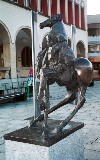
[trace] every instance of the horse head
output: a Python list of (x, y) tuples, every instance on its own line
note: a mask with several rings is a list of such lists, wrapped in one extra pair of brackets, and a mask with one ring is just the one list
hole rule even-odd
[(58, 14), (54, 16), (53, 16), (50, 18), (41, 23), (40, 24), (40, 29), (43, 29), (45, 27), (50, 27), (51, 28), (55, 23), (63, 20), (63, 18), (62, 14)]

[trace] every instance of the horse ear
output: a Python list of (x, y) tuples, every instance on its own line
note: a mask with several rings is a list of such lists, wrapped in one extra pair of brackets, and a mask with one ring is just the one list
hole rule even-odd
[(63, 15), (62, 14), (58, 14), (55, 16), (58, 21), (62, 21), (63, 19)]
[(61, 14), (57, 14), (53, 16), (51, 16), (51, 20), (62, 21), (63, 19), (63, 15)]
[(41, 22), (39, 26), (41, 30), (42, 29), (43, 29), (42, 23)]

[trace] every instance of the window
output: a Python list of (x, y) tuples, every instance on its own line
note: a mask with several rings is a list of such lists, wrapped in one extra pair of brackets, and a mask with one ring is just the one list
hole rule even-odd
[(93, 53), (97, 52), (98, 54), (99, 50), (99, 45), (89, 45), (88, 47), (89, 53)]
[(3, 52), (3, 44), (1, 44), (0, 47), (0, 67), (3, 67), (4, 65)]
[(81, 29), (83, 29), (84, 31), (85, 27), (85, 18), (84, 13), (84, 9), (85, 8), (81, 7)]
[(94, 70), (98, 70), (98, 63), (93, 63), (93, 66)]
[(99, 29), (95, 28), (91, 29), (93, 28), (89, 29), (88, 30), (88, 36), (98, 36), (99, 34)]
[(24, 6), (26, 7), (30, 7), (30, 0), (24, 0)]
[(75, 23), (76, 27), (79, 27), (79, 5), (75, 4)]
[(68, 0), (68, 22), (69, 24), (73, 24), (73, 12), (72, 5), (72, 1)]
[(26, 47), (22, 50), (21, 57), (22, 67), (31, 67), (32, 65), (32, 52), (31, 48), (27, 46), (28, 47)]
[(93, 64), (93, 68), (95, 72), (96, 73), (100, 75), (100, 63), (99, 62), (97, 63), (98, 62), (94, 63), (96, 62), (92, 63)]

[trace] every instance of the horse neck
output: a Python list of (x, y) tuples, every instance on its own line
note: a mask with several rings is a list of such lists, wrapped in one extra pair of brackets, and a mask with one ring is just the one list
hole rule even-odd
[[(58, 43), (58, 36), (60, 38), (62, 37), (62, 39), (65, 39), (66, 40), (67, 39), (67, 34), (64, 25), (62, 21), (57, 22), (52, 26), (51, 31), (49, 32), (49, 35), (52, 40), (52, 41), (55, 41), (55, 38), (57, 41), (56, 43)], [(57, 39), (56, 38), (57, 38)]]
[(59, 21), (55, 23), (52, 27), (52, 29), (58, 28), (62, 26), (63, 26), (63, 22), (61, 21)]

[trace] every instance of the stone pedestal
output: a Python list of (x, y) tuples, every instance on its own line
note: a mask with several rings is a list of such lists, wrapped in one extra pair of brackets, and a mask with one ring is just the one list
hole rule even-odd
[(84, 124), (79, 122), (71, 122), (65, 127), (61, 133), (57, 134), (54, 131), (55, 126), (56, 126), (62, 121), (54, 120), (48, 120), (49, 122), (49, 132), (49, 138), (46, 140), (45, 141), (42, 134), (43, 132), (43, 130), (41, 126), (42, 124), (40, 123), (35, 127), (31, 129), (27, 127), (15, 131), (4, 136), (5, 140), (5, 146), (6, 156), (6, 160), (84, 160), (84, 152), (82, 128), (83, 128)]

